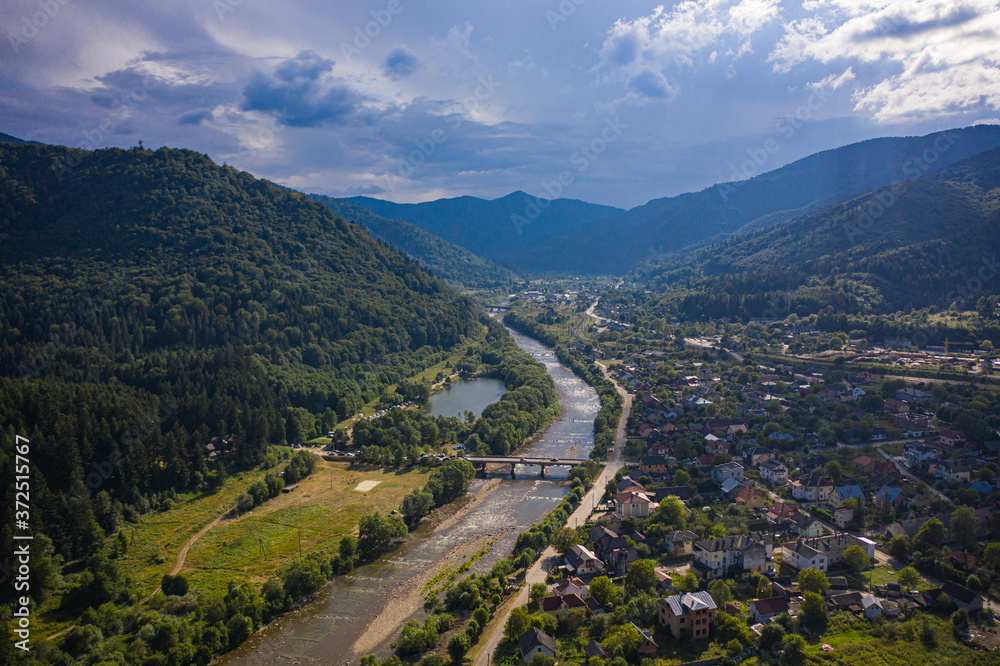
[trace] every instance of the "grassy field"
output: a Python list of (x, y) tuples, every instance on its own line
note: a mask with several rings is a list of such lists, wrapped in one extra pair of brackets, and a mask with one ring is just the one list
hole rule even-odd
[[(302, 552), (335, 544), (342, 536), (354, 533), (362, 516), (375, 512), (386, 514), (399, 506), (404, 496), (427, 482), (428, 472), (416, 470), (400, 473), (367, 468), (349, 467), (348, 463), (321, 460), (313, 474), (290, 493), (284, 493), (235, 520), (225, 520), (203, 536), (192, 546), (181, 572), (187, 576), (193, 588), (199, 590), (224, 590), (228, 581), (233, 578), (249, 580), (259, 584), (271, 576), (285, 563), (298, 555), (300, 533)], [(379, 482), (377, 486), (366, 492), (354, 491), (358, 483), (367, 480)], [(261, 555), (261, 539), (267, 547), (266, 560)]]

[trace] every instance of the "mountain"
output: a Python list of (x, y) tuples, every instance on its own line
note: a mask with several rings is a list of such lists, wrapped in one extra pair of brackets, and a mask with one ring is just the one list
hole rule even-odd
[(1000, 145), (1000, 126), (982, 125), (916, 137), (874, 139), (815, 154), (749, 180), (716, 185), (700, 192), (653, 200), (623, 213), (585, 224), (566, 236), (547, 240), (525, 249), (520, 265), (526, 270), (544, 270), (596, 274), (623, 274), (640, 261), (653, 259), (721, 235), (747, 231), (782, 222), (813, 209), (839, 202), (885, 185), (917, 177)]
[(528, 252), (549, 238), (573, 236), (584, 224), (623, 212), (617, 208), (568, 199), (537, 199), (520, 190), (498, 199), (488, 200), (467, 196), (416, 204), (398, 204), (368, 197), (354, 197), (346, 199), (384, 218), (406, 220), (432, 234), (514, 270), (549, 271), (544, 261), (527, 264), (522, 260)]
[[(15, 431), (31, 439), (33, 527), (46, 533), (69, 561), (95, 546), (90, 502), (79, 504), (81, 515), (66, 516), (62, 497), (94, 495), (93, 510), (100, 521), (108, 516), (97, 509), (148, 511), (150, 499), (176, 489), (199, 488), (210, 477), (220, 480), (204, 452), (212, 437), (229, 437), (235, 449), (225, 465), (245, 466), (259, 463), (268, 444), (314, 437), (386, 392), (388, 387), (443, 359), (453, 347), (481, 334), (480, 310), (448, 284), (319, 203), (187, 150), (106, 149), (91, 152), (56, 146), (1, 143), (0, 156), (0, 420), (7, 429), (0, 466), (10, 465)], [(115, 473), (87, 488), (95, 469), (111, 468)]]
[(659, 290), (680, 287), (686, 302), (680, 308), (687, 314), (719, 316), (759, 316), (778, 293), (789, 311), (804, 315), (832, 306), (837, 312), (886, 312), (931, 306), (975, 308), (982, 297), (1000, 292), (1000, 239), (995, 232), (1000, 226), (1000, 149), (992, 149), (912, 180), (883, 187), (834, 205), (813, 210), (784, 224), (722, 241), (685, 258), (679, 258), (655, 270), (647, 282)]
[(37, 142), (24, 140), (17, 137), (0, 132), (0, 142), (17, 143), (39, 143)]
[(347, 200), (334, 198), (322, 195), (310, 194), (309, 198), (329, 206), (335, 213), (348, 220), (364, 226), (372, 236), (387, 243), (394, 248), (416, 259), (429, 270), (459, 288), (490, 288), (519, 282), (520, 278), (513, 272), (463, 248), (438, 237), (405, 220), (391, 220), (376, 215), (366, 208)]

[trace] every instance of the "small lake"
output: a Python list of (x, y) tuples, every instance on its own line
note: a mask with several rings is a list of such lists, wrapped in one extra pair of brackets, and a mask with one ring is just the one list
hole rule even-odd
[(472, 380), (461, 379), (453, 382), (451, 386), (447, 387), (430, 397), (428, 405), (423, 409), (424, 413), (433, 416), (458, 417), (466, 410), (470, 411), (478, 418), (487, 405), (497, 402), (506, 390), (501, 380), (490, 378), (480, 378)]

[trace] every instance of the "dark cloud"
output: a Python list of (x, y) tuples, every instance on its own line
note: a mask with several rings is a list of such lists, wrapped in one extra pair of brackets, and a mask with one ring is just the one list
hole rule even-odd
[(382, 72), (389, 78), (393, 80), (399, 80), (410, 76), (423, 66), (422, 61), (418, 58), (414, 52), (404, 45), (399, 46), (395, 46), (386, 57), (381, 66)]
[(212, 113), (210, 109), (198, 109), (186, 113), (181, 116), (178, 122), (179, 125), (199, 125), (203, 122), (211, 117)]
[(666, 99), (672, 97), (674, 92), (667, 81), (659, 72), (650, 71), (646, 70), (633, 76), (627, 81), (626, 86), (629, 91), (646, 98), (653, 99)]
[(638, 57), (639, 45), (637, 37), (630, 33), (617, 37), (607, 52), (607, 59), (613, 64), (617, 66), (624, 66), (630, 64)]
[(257, 71), (243, 90), (244, 99), (240, 108), (247, 111), (277, 112), (279, 123), (293, 127), (316, 127), (326, 124), (343, 124), (361, 111), (362, 98), (346, 85), (330, 80), (322, 75), (331, 72), (334, 64), (332, 60), (322, 58), (313, 51), (302, 51), (296, 58), (286, 60), (277, 66), (273, 76)]

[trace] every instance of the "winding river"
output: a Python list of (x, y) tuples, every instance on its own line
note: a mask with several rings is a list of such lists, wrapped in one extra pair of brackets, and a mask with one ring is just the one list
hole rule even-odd
[[(475, 551), (483, 553), (470, 570), (482, 573), (511, 551), (517, 535), (547, 513), (568, 492), (561, 480), (566, 480), (567, 468), (548, 468), (545, 480), (538, 478), (537, 468), (517, 466), (517, 479), (474, 479), (466, 495), (438, 510), (411, 533), (402, 547), (346, 575), (338, 577), (311, 602), (273, 622), (236, 649), (218, 660), (217, 664), (357, 664), (363, 654), (375, 653), (383, 658), (392, 654), (392, 644), (407, 619), (425, 617), (420, 605), (425, 587), (438, 570), (453, 571)], [(524, 450), (527, 456), (587, 458), (593, 445), (593, 420), (601, 407), (596, 391), (559, 363), (554, 351), (534, 339), (510, 331), (520, 348), (545, 365), (556, 384), (563, 413)]]

